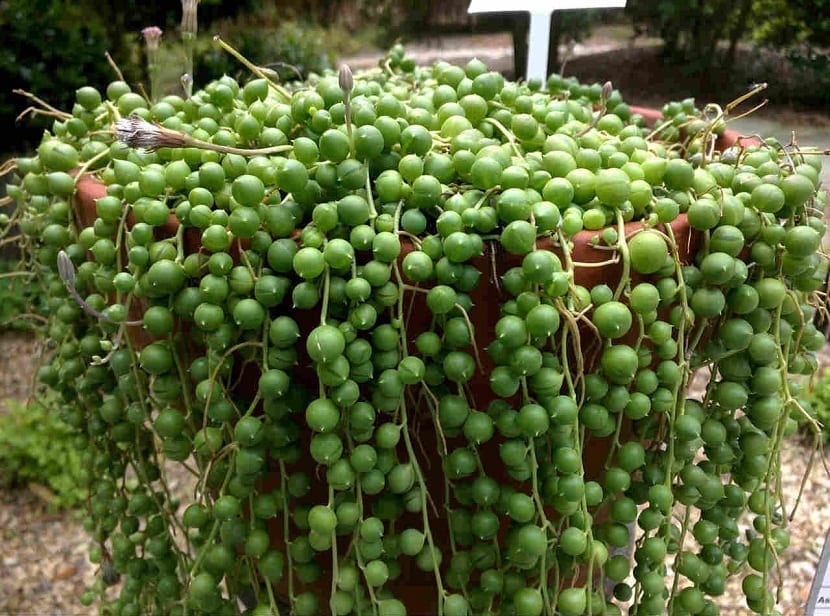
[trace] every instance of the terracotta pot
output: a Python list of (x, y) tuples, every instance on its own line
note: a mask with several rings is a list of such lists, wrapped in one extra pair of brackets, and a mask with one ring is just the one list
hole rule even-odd
[[(484, 410), (494, 397), (490, 389), (488, 376), (493, 365), (484, 349), (492, 339), (495, 325), (500, 316), (500, 304), (507, 299), (493, 283), (510, 268), (521, 264), (521, 259), (501, 251), (497, 242), (489, 245), (495, 253), (477, 258), (473, 263), (482, 273), (481, 281), (471, 295), (474, 306), (470, 315), (475, 328), (484, 370), (477, 372), (469, 384), (476, 409)], [(435, 543), (447, 554), (450, 543), (444, 495), (444, 478), (432, 416), (428, 408), (409, 408), (409, 420), (414, 440), (420, 443), (416, 450), (434, 508), (430, 506), (430, 523)], [(403, 573), (393, 586), (395, 593), (406, 605), (410, 615), (431, 615), (436, 613), (437, 594), (433, 573), (423, 573), (415, 567), (412, 559), (402, 559)], [(106, 194), (104, 185), (87, 175), (79, 180), (75, 203), (76, 220), (80, 227), (92, 225), (96, 218), (95, 200)], [(586, 480), (599, 478), (611, 449), (611, 437), (589, 439), (586, 443), (584, 457)], [(574, 274), (575, 283), (590, 288), (603, 282), (613, 288), (620, 278), (621, 263), (596, 267), (576, 267)], [(595, 263), (608, 260), (610, 252), (595, 247), (598, 232), (584, 231), (573, 237), (572, 259), (580, 263)], [(691, 230), (684, 214), (671, 223), (683, 263), (690, 263), (702, 242), (700, 234)], [(498, 447), (501, 440), (496, 437), (478, 449), (487, 474), (504, 483), (511, 482), (499, 458)], [(425, 305), (424, 294), (416, 293), (411, 317), (406, 326), (412, 352), (414, 339), (430, 326), (431, 314)], [(300, 344), (300, 364), (293, 375), (296, 382), (316, 388), (317, 378), (305, 353), (305, 344)], [(235, 393), (252, 399), (258, 378), (257, 367), (249, 367), (247, 373), (241, 375), (242, 389)], [(289, 311), (305, 333), (319, 323), (319, 315), (311, 311)], [(324, 502), (328, 497), (325, 480), (312, 481), (311, 493), (302, 500), (310, 504)], [(322, 597), (327, 597), (331, 587), (330, 573), (324, 575), (308, 589), (295, 580), (295, 592), (312, 589)], [(324, 473), (309, 456), (287, 470), (291, 473), (304, 470), (313, 478), (322, 478)], [(167, 223), (156, 229), (156, 240), (175, 235), (179, 223), (172, 214)], [(273, 547), (284, 547), (283, 525), (280, 518), (270, 525)], [(196, 229), (187, 229), (185, 243), (188, 250), (199, 250), (199, 235)], [(398, 527), (422, 527), (421, 514), (405, 514)], [(656, 110), (632, 107), (632, 112), (642, 114), (648, 123), (656, 122), (662, 115)], [(151, 340), (141, 328), (131, 328), (130, 333), (139, 348)], [(739, 134), (727, 130), (720, 140), (719, 147), (725, 147), (738, 143)], [(582, 351), (591, 363), (591, 335), (584, 331)], [(139, 318), (146, 306), (144, 301), (133, 302), (130, 318)], [(625, 226), (626, 236), (630, 237), (642, 228), (642, 222), (632, 222)], [(323, 572), (331, 570), (330, 554), (326, 553), (319, 558)], [(287, 596), (286, 575), (276, 589), (280, 595)], [(540, 242), (541, 247), (562, 253), (547, 240)], [(349, 545), (344, 540), (338, 544), (338, 552), (342, 555)], [(411, 243), (404, 242), (402, 257), (414, 248)], [(449, 442), (450, 446), (463, 446), (463, 438)], [(279, 483), (275, 472), (265, 484)], [(636, 282), (647, 278), (635, 274), (631, 277)], [(311, 435), (301, 437), (306, 448)], [(321, 600), (322, 609), (327, 609), (326, 600)], [(502, 531), (506, 530), (509, 522), (505, 519)]]
[[(80, 229), (92, 226), (97, 218), (96, 207), (96, 200), (107, 195), (106, 185), (93, 176), (85, 175), (78, 179), (76, 192), (73, 198), (75, 207), (73, 211), (75, 224)], [(142, 348), (154, 340), (142, 327), (131, 327), (127, 330), (132, 342), (137, 348)], [(171, 214), (167, 222), (155, 230), (155, 236), (157, 240), (174, 236), (179, 224), (177, 219)], [(128, 320), (140, 320), (144, 312), (149, 305), (146, 299), (137, 298), (129, 305)], [(127, 217), (127, 227), (131, 227), (136, 221), (131, 210)], [(123, 249), (122, 258), (126, 258), (126, 249)]]
[[(744, 136), (737, 131), (727, 129), (718, 138), (716, 144), (716, 148), (721, 151), (731, 146), (738, 145), (746, 147), (760, 144), (759, 138), (752, 136)], [(631, 114), (638, 114), (643, 117), (647, 125), (652, 126), (657, 124), (662, 118), (662, 112), (656, 109), (631, 105), (630, 108)]]

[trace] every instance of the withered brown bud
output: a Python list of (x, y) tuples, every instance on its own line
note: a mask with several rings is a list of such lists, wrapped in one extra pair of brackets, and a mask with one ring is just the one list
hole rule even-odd
[(181, 0), (182, 6), (182, 15), (181, 30), (183, 35), (190, 35), (195, 36), (198, 30), (197, 9), (200, 0)]

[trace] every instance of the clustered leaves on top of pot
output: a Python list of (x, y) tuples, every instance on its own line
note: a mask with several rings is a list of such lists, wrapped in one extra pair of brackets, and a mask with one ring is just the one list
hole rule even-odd
[[(824, 337), (812, 325), (814, 295), (826, 277), (818, 156), (770, 141), (718, 152), (713, 135), (724, 129), (724, 114), (701, 114), (691, 101), (666, 105), (666, 122), (652, 133), (609, 86), (587, 86), (553, 75), (544, 90), (507, 81), (478, 62), (420, 68), (394, 48), (385, 67), (352, 76), (319, 75), (287, 92), (260, 78), (240, 84), (225, 75), (186, 100), (170, 95), (152, 105), (123, 82), (110, 83), (105, 96), (83, 87), (72, 115), (58, 119), (33, 158), (18, 158), (19, 185), (9, 187), (37, 274), (47, 280), (54, 356), (38, 377), (62, 395), (61, 416), (83, 436), (93, 556), (103, 573), (82, 601), (100, 600), (105, 614), (225, 614), (247, 609), (254, 613), (405, 615), (412, 596), (401, 593), (412, 575), (427, 579), (428, 602), (437, 614), (715, 614), (729, 575), (741, 575), (748, 608), (766, 614), (775, 610), (778, 559), (788, 543), (788, 518), (780, 488), (780, 449), (804, 412), (797, 375), (811, 375)], [(111, 127), (132, 114), (132, 129), (190, 135), (189, 147), (141, 150), (114, 140)], [(90, 226), (78, 226), (72, 203), (77, 178), (85, 172), (107, 185)], [(182, 503), (169, 489), (167, 473), (178, 463), (199, 480), (192, 500)], [(701, 250), (689, 256), (674, 234), (677, 217), (687, 217)], [(712, 371), (703, 398), (686, 398), (690, 375), (700, 367)], [(580, 263), (571, 252), (585, 237), (605, 261)], [(499, 307), (491, 329), (475, 328), (487, 306), (470, 298), (477, 293)], [(607, 437), (601, 473), (585, 472), (597, 438)], [(598, 266), (617, 273), (587, 289), (579, 273)], [(747, 534), (738, 526), (742, 515), (753, 525)], [(117, 599), (106, 588), (119, 578)]]

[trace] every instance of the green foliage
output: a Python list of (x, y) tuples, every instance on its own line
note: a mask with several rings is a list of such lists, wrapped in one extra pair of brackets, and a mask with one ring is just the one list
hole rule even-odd
[(830, 101), (830, 59), (825, 48), (830, 45), (830, 0), (757, 0), (755, 4), (756, 16), (753, 37), (760, 45), (782, 51), (788, 64), (787, 97), (809, 105), (822, 105)]
[(754, 8), (757, 19), (753, 35), (756, 41), (779, 48), (792, 48), (801, 44), (811, 46), (830, 46), (830, 0), (756, 0)]
[[(246, 58), (259, 65), (275, 70), (282, 81), (304, 79), (309, 73), (331, 68), (338, 51), (337, 38), (331, 30), (307, 22), (278, 20), (266, 13), (245, 17), (230, 23), (222, 29), (223, 38), (231, 42)], [(241, 66), (224, 51), (214, 45), (202, 46), (202, 53), (197, 56), (196, 80), (201, 83), (218, 74), (239, 72)]]
[[(729, 0), (632, 0), (626, 7), (636, 21), (644, 22), (663, 39), (666, 57), (695, 70), (708, 70), (719, 62), (728, 67), (733, 62), (737, 44), (751, 29), (754, 0), (740, 0), (736, 2)], [(719, 46), (723, 41), (728, 43), (725, 53), (721, 53)]]
[(805, 103), (818, 105), (827, 104), (830, 99), (830, 58), (827, 54), (812, 47), (792, 49), (786, 56), (797, 76), (797, 83), (802, 86), (796, 90), (798, 100)]
[(46, 311), (47, 296), (45, 287), (41, 279), (36, 277), (26, 270), (19, 267), (20, 262), (10, 259), (0, 259), (0, 327), (11, 329), (32, 329), (31, 320), (20, 318), (23, 313), (44, 315)]
[[(19, 88), (33, 92), (57, 106), (70, 106), (75, 89), (86, 83), (105, 84), (108, 70), (103, 60), (108, 38), (102, 24), (94, 19), (86, 20), (81, 12), (72, 3), (46, 0), (11, 0), (0, 4), (0, 30), (3, 34), (0, 49), (0, 82), (3, 86), (0, 96), (0, 117), (13, 118), (25, 107), (24, 99), (12, 93), (12, 89)], [(15, 130), (12, 124), (3, 127), (5, 135), (7, 130)], [(17, 138), (26, 138), (26, 133), (18, 132)], [(31, 131), (27, 137), (33, 138)]]
[(29, 404), (16, 400), (8, 400), (4, 403), (8, 412), (0, 412), (0, 484), (4, 487), (35, 483), (48, 487), (55, 496), (53, 504), (59, 507), (72, 507), (84, 501), (85, 491), (79, 480), (83, 473), (79, 451), (76, 441), (76, 432), (61, 419), (55, 401), (33, 401)]
[(824, 49), (830, 42), (830, 0), (740, 0), (736, 2), (724, 0), (682, 0), (676, 1), (630, 0), (627, 10), (636, 24), (644, 24), (664, 41), (664, 58), (682, 75), (699, 80), (702, 87), (710, 90), (728, 88), (741, 80), (744, 72), (752, 81), (770, 81), (769, 98), (782, 102), (795, 102), (808, 105), (823, 105), (830, 97), (830, 61)]
[(820, 109), (830, 103), (830, 57), (819, 49), (806, 45), (800, 45), (781, 52), (758, 50), (750, 56), (742, 58), (736, 65), (735, 74), (744, 74), (754, 81), (767, 81), (769, 85), (767, 96), (778, 103)]
[[(125, 84), (113, 84), (105, 94), (82, 91), (72, 120), (57, 122), (33, 158), (17, 159), (22, 184), (9, 186), (28, 251), (51, 289), (48, 333), (56, 352), (37, 376), (60, 400), (61, 418), (76, 429), (96, 547), (89, 560), (108, 565), (82, 601), (102, 600), (102, 613), (235, 613), (240, 596), (251, 595), (253, 613), (273, 614), (283, 598), (293, 614), (338, 613), (405, 614), (401, 585), (433, 586), (428, 611), (447, 615), (488, 612), (585, 614), (589, 598), (604, 613), (711, 612), (730, 575), (756, 570), (743, 586), (750, 610), (771, 614), (776, 600), (765, 573), (789, 542), (774, 472), (800, 400), (790, 378), (812, 376), (824, 337), (811, 323), (828, 262), (820, 252), (826, 195), (817, 191), (821, 160), (805, 148), (793, 155), (769, 142), (736, 151), (710, 148), (709, 138), (723, 130), (722, 117), (697, 111), (692, 100), (666, 104), (655, 131), (612, 88), (551, 74), (546, 85), (508, 82), (480, 61), (420, 67), (396, 45), (381, 67), (353, 73), (347, 68), (286, 86), (224, 76), (189, 97), (169, 96), (151, 108)], [(62, 206), (73, 187), (69, 173), (94, 147), (103, 154), (87, 172), (107, 186), (83, 228), (68, 225)], [(193, 473), (200, 487), (180, 501), (161, 465)], [(692, 371), (706, 365), (712, 376), (701, 399), (686, 398)], [(623, 607), (605, 603), (598, 579), (581, 573), (601, 566)], [(133, 117), (117, 122), (115, 145), (104, 96)], [(630, 557), (608, 553), (628, 545), (633, 521), (645, 532)], [(582, 268), (600, 240), (609, 260)], [(115, 575), (124, 580), (116, 600), (104, 588)], [(602, 283), (585, 273), (616, 263)], [(743, 515), (756, 516), (746, 536), (736, 525)], [(174, 213), (179, 232), (158, 235)], [(699, 546), (676, 547), (689, 530)], [(90, 114), (89, 132), (73, 120)], [(461, 591), (471, 574), (470, 603)], [(189, 144), (182, 152), (156, 144)], [(667, 578), (667, 557), (678, 564)]]
[[(0, 130), (4, 131), (4, 150), (21, 151), (35, 143), (46, 125), (36, 122), (16, 123), (12, 120), (28, 106), (26, 99), (12, 92), (15, 88), (29, 91), (59, 109), (71, 110), (75, 90), (85, 84), (101, 88), (115, 76), (104, 55), (108, 50), (129, 82), (143, 80), (143, 66), (140, 31), (145, 26), (156, 25), (163, 28), (172, 39), (182, 14), (179, 2), (149, 3), (136, 0), (10, 0), (0, 3), (0, 102)], [(213, 21), (235, 15), (250, 6), (249, 2), (205, 1), (201, 2), (199, 13), (203, 27), (209, 27)]]

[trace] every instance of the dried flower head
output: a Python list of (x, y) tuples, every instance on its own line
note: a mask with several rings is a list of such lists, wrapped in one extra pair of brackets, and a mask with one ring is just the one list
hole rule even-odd
[(58, 272), (61, 279), (65, 284), (71, 287), (74, 287), (76, 276), (75, 268), (68, 254), (64, 250), (60, 250), (57, 256), (57, 262)]
[(179, 132), (171, 130), (149, 122), (134, 114), (118, 121), (115, 126), (115, 134), (119, 140), (133, 148), (140, 148), (151, 151), (164, 147), (177, 148), (186, 147), (185, 135)]
[(352, 72), (350, 68), (347, 64), (343, 64), (339, 71), (339, 85), (345, 96), (348, 96), (351, 92), (354, 86), (354, 80)]
[(197, 17), (197, 7), (200, 1), (201, 0), (181, 0), (182, 6), (182, 17), (181, 28), (182, 34), (193, 35), (197, 33), (198, 26)]
[(144, 39), (147, 51), (150, 52), (158, 51), (163, 32), (158, 26), (150, 26), (141, 30), (141, 33)]

